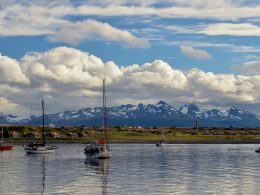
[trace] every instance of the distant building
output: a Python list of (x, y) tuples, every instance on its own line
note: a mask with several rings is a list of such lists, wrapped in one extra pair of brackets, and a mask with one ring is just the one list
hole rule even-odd
[(11, 137), (14, 138), (19, 138), (20, 136), (19, 132), (15, 131), (11, 131), (10, 134)]
[(22, 136), (25, 138), (40, 138), (40, 134), (37, 132), (30, 132), (25, 134)]
[(86, 137), (86, 133), (82, 132), (78, 132), (80, 133), (77, 133), (78, 137)]
[(62, 129), (67, 130), (73, 129), (73, 127), (71, 126), (62, 126)]
[(91, 126), (84, 126), (80, 127), (80, 130), (90, 130), (95, 129)]
[(67, 138), (74, 138), (78, 137), (78, 134), (76, 133), (66, 133)]
[(56, 132), (48, 132), (47, 134), (46, 132), (46, 137), (53, 138), (59, 138), (60, 136), (61, 135)]

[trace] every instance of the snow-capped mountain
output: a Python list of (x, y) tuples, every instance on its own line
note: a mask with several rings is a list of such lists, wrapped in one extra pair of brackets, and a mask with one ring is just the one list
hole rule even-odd
[[(107, 108), (109, 123), (110, 126), (127, 125), (134, 126), (155, 127), (168, 127), (172, 126), (185, 127), (194, 127), (196, 118), (199, 123), (199, 126), (208, 127), (227, 127), (231, 126), (236, 127), (260, 127), (260, 120), (258, 116), (250, 112), (233, 107), (223, 112), (216, 109), (204, 110), (206, 109), (201, 109), (195, 104), (184, 105), (177, 109), (163, 101), (160, 101), (156, 104), (151, 104), (145, 105), (141, 103), (137, 105), (129, 104), (111, 107)], [(66, 111), (54, 114), (47, 114), (45, 117), (46, 123), (58, 126), (73, 125), (73, 126), (86, 125), (90, 126), (102, 124), (102, 107), (96, 107), (94, 108), (86, 108), (75, 111)], [(12, 115), (3, 116), (1, 123), (24, 124), (41, 124), (42, 116), (32, 116), (29, 118), (21, 120)]]
[(227, 111), (227, 116), (231, 119), (238, 120), (247, 119), (249, 120), (253, 118), (255, 119), (259, 118), (256, 115), (248, 111), (240, 110), (234, 107), (233, 107), (228, 110)]
[(190, 105), (185, 105), (180, 107), (179, 111), (185, 114), (187, 114), (193, 116), (197, 116), (200, 112), (200, 111), (199, 107), (195, 104), (188, 104)]

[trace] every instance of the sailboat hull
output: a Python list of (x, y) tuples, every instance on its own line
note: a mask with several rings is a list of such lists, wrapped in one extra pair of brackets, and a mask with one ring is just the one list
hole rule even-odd
[(162, 147), (166, 144), (163, 143), (156, 143), (156, 147)]
[(43, 154), (54, 153), (56, 148), (55, 146), (49, 147), (45, 147), (45, 143), (46, 143), (44, 127), (45, 127), (44, 118), (44, 101), (42, 98), (42, 143), (38, 144), (37, 143), (33, 143), (29, 144), (27, 148), (25, 148), (25, 150), (27, 153), (28, 154)]
[(87, 155), (87, 158), (94, 159), (104, 159), (111, 158), (111, 152), (99, 152), (97, 153), (96, 153), (92, 155)]
[(13, 146), (11, 145), (7, 145), (3, 146), (0, 146), (0, 151), (6, 151), (14, 149), (13, 148)]
[(54, 150), (27, 150), (27, 154), (44, 154), (53, 153), (56, 151)]
[(99, 159), (111, 158), (111, 152), (109, 151), (103, 151), (105, 152), (101, 152), (97, 154), (96, 158)]
[(93, 143), (91, 143), (87, 145), (86, 146), (84, 150), (85, 155), (86, 153), (87, 158), (96, 159), (100, 159), (111, 158), (112, 154), (110, 150), (106, 148), (105, 149), (103, 145), (101, 145)]
[(50, 148), (40, 147), (36, 147), (38, 148), (27, 148), (25, 149), (28, 155), (29, 154), (41, 154), (54, 153), (55, 151), (54, 149)]

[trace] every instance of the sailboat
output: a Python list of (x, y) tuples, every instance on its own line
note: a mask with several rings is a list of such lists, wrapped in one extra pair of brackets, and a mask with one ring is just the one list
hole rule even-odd
[[(5, 151), (12, 150), (13, 149), (13, 145), (9, 144), (4, 144), (4, 129), (2, 125), (1, 127), (1, 138), (0, 147), (0, 151)], [(12, 140), (10, 134), (8, 130), (8, 127), (7, 130), (9, 136), (12, 142)], [(1, 117), (3, 120), (3, 115), (1, 112)]]
[(55, 152), (56, 147), (54, 146), (48, 147), (44, 146), (46, 145), (45, 128), (45, 123), (44, 106), (44, 101), (42, 98), (42, 113), (43, 111), (42, 120), (42, 143), (30, 143), (25, 149), (25, 150), (27, 153), (28, 154), (42, 154), (51, 153)]
[(90, 143), (86, 145), (84, 149), (84, 153), (86, 154), (87, 158), (93, 158), (100, 159), (107, 158), (111, 158), (111, 151), (109, 147), (107, 136), (108, 129), (107, 120), (106, 100), (105, 91), (105, 79), (103, 79), (103, 120), (102, 131), (103, 137), (98, 140), (95, 142)]
[(165, 131), (161, 130), (161, 137), (159, 142), (157, 144), (156, 142), (156, 147), (162, 147), (165, 142), (165, 139), (164, 132)]

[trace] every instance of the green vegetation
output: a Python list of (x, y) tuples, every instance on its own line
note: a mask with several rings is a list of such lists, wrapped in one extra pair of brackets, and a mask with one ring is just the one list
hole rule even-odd
[[(109, 129), (108, 136), (110, 142), (115, 143), (152, 143), (156, 142), (160, 139), (162, 130), (163, 131), (166, 139), (164, 140), (168, 143), (260, 143), (260, 129), (210, 129), (174, 128), (165, 128), (151, 129), (123, 127), (118, 127)], [(47, 142), (60, 142), (62, 143), (67, 142), (71, 143), (95, 141), (97, 139), (102, 136), (102, 130), (98, 129), (94, 129), (89, 127), (76, 127), (54, 128), (47, 127), (46, 132)], [(41, 127), (37, 126), (8, 126), (10, 133), (17, 132), (18, 136), (13, 136), (13, 140), (16, 142), (21, 142), (40, 141)], [(25, 136), (29, 133), (33, 133), (37, 136), (33, 137), (29, 137)]]

